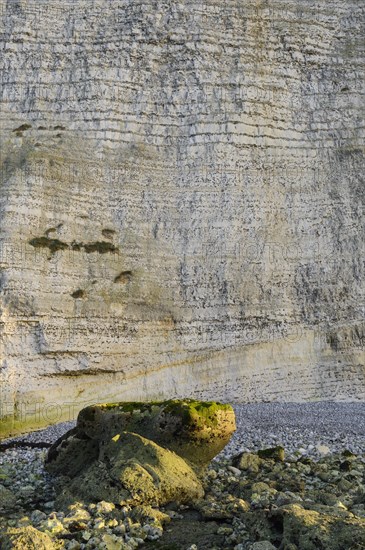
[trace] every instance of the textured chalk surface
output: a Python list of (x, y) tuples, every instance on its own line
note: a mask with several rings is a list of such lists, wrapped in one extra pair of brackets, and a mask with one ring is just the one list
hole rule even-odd
[(283, 0), (270, 2), (195, 0), (187, 2), (80, 0), (74, 2), (1, 0), (1, 185), (0, 189), (1, 289), (1, 324), (0, 415), (14, 415), (20, 427), (74, 418), (79, 408), (96, 401), (192, 396), (241, 402), (249, 401), (364, 398), (364, 201), (363, 184), (364, 3), (357, 0)]

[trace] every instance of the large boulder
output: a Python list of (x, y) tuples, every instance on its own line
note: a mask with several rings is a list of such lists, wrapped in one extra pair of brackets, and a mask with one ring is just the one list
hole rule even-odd
[(85, 468), (85, 466), (92, 463), (99, 455), (99, 441), (91, 439), (83, 434), (77, 427), (68, 431), (55, 442), (50, 448), (46, 458), (46, 469), (51, 473), (65, 475), (72, 478)]
[(123, 432), (111, 438), (104, 446), (102, 459), (95, 460), (90, 464), (86, 464), (82, 471), (68, 482), (64, 482), (63, 489), (58, 498), (58, 504), (67, 505), (73, 500), (81, 500), (85, 502), (96, 502), (105, 500), (120, 505), (128, 504), (133, 506), (144, 504), (160, 506), (172, 501), (181, 503), (190, 502), (202, 497), (204, 493), (201, 483), (194, 472), (186, 462), (176, 454), (137, 434)]
[(76, 428), (68, 432), (53, 445), (48, 453), (47, 467), (50, 472), (65, 474), (72, 476), (80, 472), (86, 463), (91, 464), (96, 457), (103, 459), (104, 449), (112, 437), (123, 432), (136, 433), (177, 454), (186, 460), (195, 469), (199, 469), (209, 463), (213, 457), (223, 449), (230, 439), (235, 429), (235, 417), (233, 409), (230, 405), (213, 402), (204, 402), (188, 399), (148, 403), (132, 402), (93, 405), (85, 408), (79, 413)]

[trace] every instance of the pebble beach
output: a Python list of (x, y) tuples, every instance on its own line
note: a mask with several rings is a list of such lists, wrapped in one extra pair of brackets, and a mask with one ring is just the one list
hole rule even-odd
[[(174, 533), (174, 524), (191, 525), (190, 533), (195, 535), (195, 541), (189, 541), (187, 536), (185, 545), (175, 541), (175, 548), (197, 549), (212, 548), (267, 550), (278, 548), (273, 540), (264, 541), (267, 545), (254, 547), (263, 540), (254, 540), (250, 531), (237, 516), (223, 515), (213, 534), (205, 533), (207, 522), (202, 523), (201, 519), (212, 499), (222, 503), (222, 510), (227, 508), (227, 495), (235, 478), (241, 483), (252, 474), (234, 466), (234, 458), (241, 453), (253, 454), (262, 449), (280, 446), (284, 448), (286, 464), (331, 464), (332, 471), (337, 471), (342, 463), (338, 457), (344, 453), (357, 461), (354, 470), (357, 476), (352, 474), (348, 480), (347, 491), (364, 491), (365, 435), (365, 404), (360, 402), (346, 403), (319, 402), (315, 403), (271, 403), (234, 405), (237, 429), (229, 444), (212, 462), (206, 478), (206, 506), (202, 503), (199, 510), (161, 510), (171, 521), (172, 529), (166, 530)], [(52, 443), (73, 426), (75, 422), (65, 422), (36, 432), (1, 441), (2, 449), (0, 453), (0, 484), (1, 528), (34, 527), (51, 538), (55, 547), (70, 550), (101, 548), (126, 550), (134, 548), (165, 548), (156, 544), (164, 540), (165, 534), (161, 521), (133, 517), (132, 510), (119, 510), (119, 517), (114, 517), (107, 504), (93, 505), (76, 509), (70, 515), (55, 508), (54, 480), (45, 470), (43, 464), (47, 449), (40, 447)], [(270, 490), (268, 486), (249, 498), (247, 506), (260, 506), (262, 493), (268, 502), (277, 506), (285, 491)], [(345, 510), (352, 506), (359, 517), (365, 517), (364, 505), (356, 497), (352, 503), (341, 503)], [(318, 491), (328, 482), (323, 474), (319, 479)], [(288, 492), (295, 495), (289, 502), (299, 502), (292, 487)], [(210, 540), (210, 546), (205, 546), (203, 540)], [(199, 528), (204, 536), (200, 541)], [(313, 485), (314, 481), (309, 480), (309, 487)], [(328, 495), (328, 487), (322, 490)], [(303, 476), (308, 474), (305, 466)]]

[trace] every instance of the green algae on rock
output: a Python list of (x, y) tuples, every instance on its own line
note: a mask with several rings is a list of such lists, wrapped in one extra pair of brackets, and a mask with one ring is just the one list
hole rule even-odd
[[(68, 473), (74, 470), (77, 462), (74, 458), (73, 453), (68, 451), (71, 445), (73, 449), (76, 441), (80, 449), (85, 448), (89, 449), (87, 455), (96, 440), (101, 457), (105, 446), (116, 435), (124, 431), (138, 434), (174, 452), (189, 462), (193, 468), (199, 469), (207, 464), (223, 449), (230, 439), (236, 427), (234, 411), (231, 405), (212, 402), (205, 402), (189, 399), (145, 403), (139, 402), (129, 402), (98, 404), (84, 408), (78, 415), (76, 428), (64, 435), (50, 449), (47, 462), (47, 468), (54, 473)], [(77, 451), (78, 456), (83, 455), (82, 451)]]

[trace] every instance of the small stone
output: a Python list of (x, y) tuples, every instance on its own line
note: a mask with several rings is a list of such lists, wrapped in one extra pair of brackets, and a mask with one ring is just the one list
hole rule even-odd
[(267, 483), (261, 482), (255, 482), (257, 483), (253, 483), (251, 488), (252, 492), (252, 493), (256, 493), (259, 494), (265, 491), (269, 491), (270, 489), (269, 485)]
[(329, 447), (325, 445), (317, 444), (316, 447), (317, 452), (323, 456), (330, 454), (330, 452), (331, 452)]
[(64, 519), (64, 523), (72, 522), (77, 521), (88, 521), (92, 518), (91, 517), (90, 513), (86, 510), (82, 508), (78, 508), (80, 509), (72, 510)]
[(17, 528), (18, 527), (23, 527), (27, 526), (31, 524), (30, 520), (28, 516), (25, 516), (18, 520)]
[(150, 540), (156, 540), (161, 537), (163, 533), (162, 528), (151, 526), (147, 535), (147, 539)]
[(73, 521), (68, 524), (68, 530), (72, 533), (80, 531), (84, 531), (87, 527), (87, 525), (85, 522), (81, 521)]
[(355, 454), (350, 451), (351, 450), (345, 449), (342, 454), (343, 454), (344, 457), (349, 458), (354, 458), (355, 456)]
[[(94, 536), (89, 539), (89, 541), (84, 545), (85, 549), (90, 550), (99, 549), (100, 547), (100, 538), (96, 536)], [(128, 550), (130, 549), (127, 546)]]
[(283, 462), (285, 458), (285, 453), (284, 448), (280, 446), (276, 446), (276, 447), (258, 450), (257, 455), (262, 459), (274, 459), (272, 460)]
[(15, 527), (17, 525), (17, 521), (15, 520), (9, 520), (8, 522), (8, 526), (11, 527)]
[(248, 471), (254, 473), (258, 473), (262, 461), (257, 454), (251, 453), (243, 453), (233, 459), (234, 464), (238, 469)]
[(34, 525), (39, 525), (41, 522), (46, 520), (47, 516), (45, 513), (39, 510), (34, 510), (31, 515), (30, 517), (31, 521)]
[(288, 491), (284, 491), (286, 492), (282, 492), (278, 493), (276, 500), (276, 505), (280, 507), (281, 506), (286, 505), (292, 503), (296, 503), (303, 502), (303, 499), (298, 494)]
[(34, 495), (35, 489), (35, 487), (31, 485), (26, 485), (20, 488), (22, 489), (19, 490), (19, 494), (22, 498), (26, 499), (29, 498)]
[(124, 535), (126, 532), (126, 526), (123, 524), (119, 524), (121, 525), (116, 526), (113, 530), (115, 534), (120, 535)]
[(50, 518), (46, 520), (40, 525), (40, 529), (50, 534), (51, 535), (56, 535), (64, 531), (64, 527), (62, 523), (56, 518)]
[(225, 527), (223, 526), (218, 528), (217, 533), (219, 535), (231, 535), (233, 533), (233, 529), (229, 527)]
[(124, 546), (125, 549), (125, 547), (124, 542), (120, 540), (114, 535), (104, 534), (102, 538), (104, 545), (105, 550), (122, 550)]
[(165, 513), (172, 519), (183, 519), (184, 516), (173, 510), (169, 510)]
[(54, 501), (49, 501), (45, 503), (44, 506), (45, 508), (49, 509), (53, 509), (55, 504)]
[(10, 510), (14, 508), (16, 505), (17, 499), (14, 493), (13, 492), (2, 485), (0, 485), (0, 509), (6, 510)]
[(352, 470), (352, 461), (350, 460), (346, 460), (342, 462), (341, 461), (339, 469), (342, 471), (348, 472)]
[(340, 491), (347, 492), (352, 488), (353, 484), (349, 481), (342, 477), (338, 484), (338, 487)]
[(105, 527), (105, 521), (103, 519), (99, 518), (95, 520), (94, 524), (94, 528), (97, 529), (104, 529)]
[(228, 468), (226, 468), (236, 476), (240, 476), (241, 474), (241, 470), (233, 466), (228, 466)]
[(96, 506), (97, 513), (102, 514), (108, 514), (112, 512), (115, 508), (115, 504), (111, 502), (101, 501), (97, 503)]
[(249, 547), (249, 550), (276, 550), (276, 547), (272, 545), (270, 541), (259, 541), (261, 542), (256, 542)]

